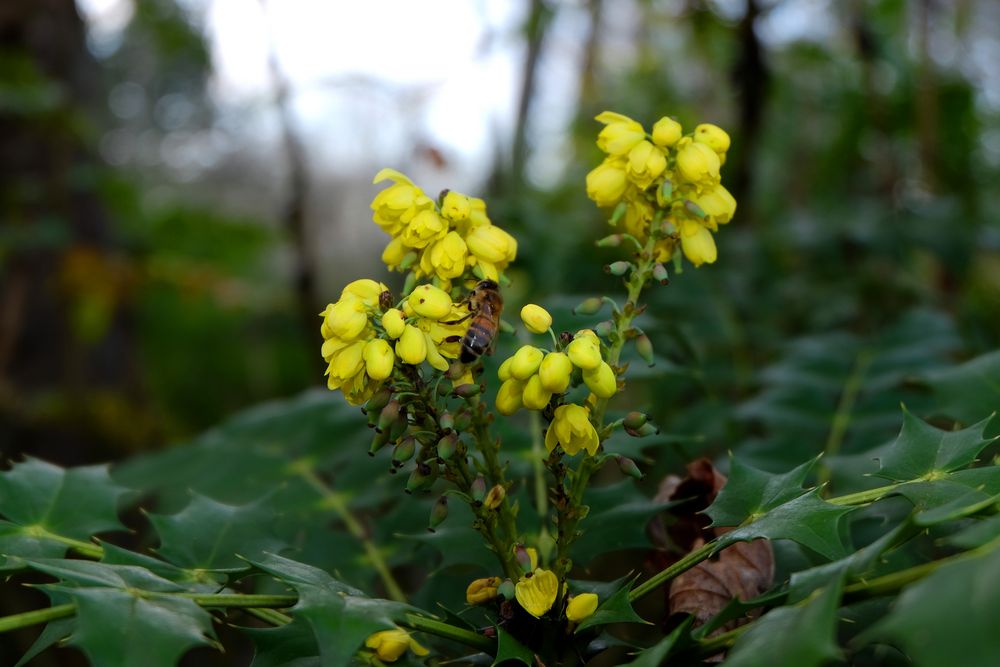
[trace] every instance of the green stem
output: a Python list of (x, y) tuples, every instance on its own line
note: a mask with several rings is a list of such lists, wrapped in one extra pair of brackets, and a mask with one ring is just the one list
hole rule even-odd
[(888, 495), (908, 482), (899, 482), (866, 490), (827, 499), (825, 501), (831, 504), (845, 506), (852, 505), (861, 505), (870, 503), (878, 500)]
[(287, 625), (292, 622), (292, 617), (273, 609), (263, 608), (249, 608), (245, 610), (250, 614), (268, 623), (277, 627)]
[(294, 595), (248, 594), (205, 594), (183, 593), (157, 593), (142, 591), (142, 595), (148, 597), (179, 597), (189, 599), (202, 607), (235, 608), (286, 608), (294, 606), (299, 599)]
[[(532, 435), (531, 451), (533, 466), (534, 490), (537, 512), (540, 517), (548, 517), (548, 488), (545, 476), (545, 460), (546, 454), (543, 442), (541, 417), (539, 411), (531, 410), (530, 415), (530, 431)], [(540, 541), (547, 533), (546, 522), (542, 522)]]
[(497, 648), (494, 641), (480, 634), (434, 619), (411, 613), (406, 615), (405, 620), (399, 623), (403, 627), (449, 639), (486, 652), (492, 652)]
[(344, 523), (349, 533), (360, 542), (367, 557), (379, 575), (390, 598), (399, 602), (406, 602), (406, 596), (393, 576), (384, 558), (376, 546), (368, 537), (363, 527), (350, 510), (343, 498), (326, 484), (309, 465), (299, 465), (295, 468), (300, 475), (324, 500), (325, 505), (331, 508)]
[(72, 616), (75, 612), (76, 608), (75, 604), (70, 603), (51, 607), (7, 616), (0, 618), (0, 633), (6, 632), (34, 625)]
[[(485, 412), (482, 408), (480, 397), (476, 396), (469, 403), (473, 413), (473, 423), (476, 442), (485, 462), (487, 475), (491, 484), (507, 486), (503, 468), (499, 460), (499, 454), (500, 446), (498, 441), (492, 437), (485, 419)], [(500, 524), (506, 536), (509, 548), (518, 541), (519, 535), (509, 498), (505, 497), (497, 511)]]
[(831, 475), (830, 460), (838, 454), (848, 429), (853, 409), (862, 388), (865, 375), (871, 363), (873, 355), (869, 349), (864, 349), (858, 353), (851, 372), (846, 382), (831, 423), (831, 428), (823, 452), (823, 464), (818, 474), (818, 484), (822, 485), (829, 481)]

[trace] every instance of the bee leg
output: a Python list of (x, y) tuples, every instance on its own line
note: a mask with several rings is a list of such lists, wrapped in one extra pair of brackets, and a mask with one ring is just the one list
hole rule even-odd
[(441, 322), (441, 324), (446, 325), (452, 325), (461, 323), (470, 318), (476, 313), (471, 312), (465, 316), (461, 318), (456, 320), (446, 321)]

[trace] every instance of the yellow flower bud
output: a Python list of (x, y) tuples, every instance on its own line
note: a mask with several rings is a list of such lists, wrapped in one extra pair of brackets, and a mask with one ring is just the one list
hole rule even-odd
[(571, 598), (568, 603), (566, 611), (567, 619), (573, 622), (579, 622), (591, 616), (597, 609), (599, 599), (597, 595), (592, 593), (582, 593)]
[(467, 236), (466, 241), (469, 250), (477, 259), (494, 264), (502, 264), (511, 262), (516, 258), (517, 242), (512, 236), (500, 228), (493, 225), (483, 225), (476, 228)]
[(353, 297), (359, 299), (365, 307), (370, 309), (378, 307), (379, 302), (379, 298), (382, 293), (388, 290), (387, 286), (379, 282), (369, 279), (359, 279), (350, 283), (342, 290), (341, 299), (349, 298)]
[(710, 231), (698, 222), (687, 220), (680, 220), (679, 225), (682, 250), (687, 259), (696, 267), (704, 263), (714, 263), (717, 258), (717, 250), (714, 240)]
[(442, 202), (441, 211), (442, 215), (453, 222), (463, 222), (469, 218), (472, 210), (471, 202), (469, 197), (453, 191), (449, 191), (445, 196)]
[(386, 340), (377, 338), (368, 342), (364, 348), (363, 354), (366, 370), (369, 376), (375, 380), (383, 380), (387, 378), (391, 375), (395, 358), (392, 348)]
[(528, 304), (521, 309), (520, 314), (522, 320), (528, 330), (536, 334), (543, 334), (551, 327), (552, 321), (552, 316), (543, 308), (534, 304)]
[(334, 355), (329, 365), (330, 383), (336, 378), (339, 386), (361, 372), (364, 367), (363, 354), (366, 343), (362, 341), (358, 341), (347, 346)]
[(628, 178), (640, 188), (644, 190), (652, 184), (654, 180), (662, 174), (666, 167), (666, 158), (661, 150), (648, 141), (641, 141), (629, 153), (626, 171)]
[(716, 154), (722, 154), (729, 150), (731, 141), (729, 135), (722, 129), (714, 124), (699, 124), (695, 130), (693, 138), (695, 142), (706, 145), (712, 149)]
[(700, 207), (715, 223), (726, 224), (731, 220), (735, 212), (737, 204), (735, 198), (721, 185), (717, 185), (712, 189), (696, 196), (691, 197), (691, 201)]
[(483, 501), (483, 506), (492, 510), (497, 509), (502, 503), (506, 496), (506, 489), (501, 485), (497, 484), (490, 489)]
[(528, 379), (523, 390), (522, 400), (524, 407), (534, 410), (540, 410), (544, 409), (551, 399), (552, 393), (544, 388), (539, 377), (536, 373)]
[(431, 242), (441, 238), (447, 233), (448, 225), (435, 210), (430, 209), (417, 213), (409, 223), (403, 228), (401, 238), (404, 245), (413, 248), (424, 248)]
[(615, 156), (627, 154), (634, 146), (645, 138), (645, 131), (641, 124), (626, 116), (613, 112), (605, 111), (594, 118), (605, 125), (598, 135), (597, 144), (601, 150)]
[(557, 446), (561, 446), (567, 454), (574, 455), (585, 449), (590, 455), (595, 455), (600, 444), (598, 435), (589, 418), (589, 411), (584, 407), (574, 404), (565, 404), (556, 408), (553, 419), (546, 432), (545, 439), (545, 446), (550, 453)]
[(617, 390), (617, 385), (615, 373), (607, 362), (601, 361), (599, 365), (593, 369), (583, 371), (583, 379), (588, 388), (599, 398), (609, 398), (615, 394)]
[(686, 180), (697, 185), (708, 186), (717, 184), (719, 179), (720, 160), (718, 156), (711, 148), (704, 144), (693, 142), (685, 144), (678, 152), (677, 159), (677, 166), (681, 176)]
[(391, 308), (382, 315), (381, 323), (387, 334), (390, 338), (395, 339), (399, 338), (402, 334), (405, 328), (405, 321), (403, 312), (395, 308)]
[(368, 637), (365, 642), (366, 647), (373, 650), (378, 658), (385, 662), (396, 662), (409, 648), (415, 655), (422, 656), (428, 655), (429, 651), (409, 636), (408, 632), (398, 629), (380, 631)]
[(519, 604), (534, 617), (539, 618), (549, 611), (554, 603), (558, 593), (558, 579), (552, 571), (537, 569), (530, 576), (526, 575), (515, 585), (515, 596)]
[(441, 320), (450, 314), (452, 307), (452, 303), (450, 295), (442, 289), (429, 284), (424, 284), (415, 288), (411, 294), (407, 297), (407, 301), (417, 315), (434, 320)]
[(591, 199), (600, 207), (611, 207), (618, 204), (625, 192), (627, 182), (624, 164), (620, 161), (613, 161), (607, 160), (589, 172), (586, 177), (586, 186), (587, 196)]
[(510, 370), (511, 375), (514, 379), (521, 380), (526, 380), (535, 373), (538, 369), (544, 356), (542, 350), (530, 345), (524, 345), (513, 355)]
[(523, 403), (522, 399), (525, 383), (521, 381), (512, 378), (502, 383), (496, 398), (496, 408), (501, 414), (509, 416), (513, 414), (522, 407)]
[(467, 603), (471, 605), (479, 604), (493, 599), (498, 596), (498, 589), (502, 582), (501, 577), (489, 577), (473, 580), (467, 588), (466, 595)]
[(567, 389), (570, 382), (573, 366), (568, 356), (561, 352), (552, 352), (545, 355), (538, 369), (538, 376), (542, 387), (546, 390), (553, 393), (563, 393)]
[(392, 268), (398, 267), (407, 254), (408, 250), (403, 244), (402, 240), (398, 237), (394, 237), (389, 243), (384, 250), (381, 257), (383, 263)]
[(591, 370), (597, 368), (602, 362), (599, 341), (595, 335), (581, 335), (582, 331), (571, 341), (566, 350), (568, 356), (572, 363), (578, 367), (585, 370)]
[(663, 117), (654, 124), (652, 134), (653, 141), (658, 145), (664, 147), (669, 147), (674, 145), (680, 138), (682, 134), (682, 127), (680, 123), (673, 119), (668, 117)]
[(333, 335), (346, 340), (351, 340), (359, 336), (368, 324), (368, 319), (362, 300), (349, 296), (340, 300), (327, 310), (325, 321)]
[(444, 372), (448, 370), (449, 366), (449, 362), (443, 357), (434, 342), (430, 334), (425, 332), (426, 349), (427, 349), (426, 359), (431, 366), (437, 370)]
[(503, 361), (498, 369), (498, 377), (501, 382), (505, 382), (511, 378), (511, 374), (510, 369), (513, 361), (513, 357), (509, 357)]
[(400, 357), (402, 361), (408, 364), (417, 365), (421, 363), (426, 359), (427, 353), (427, 343), (424, 333), (419, 329), (406, 323), (404, 330), (396, 344), (395, 348), (396, 354)]

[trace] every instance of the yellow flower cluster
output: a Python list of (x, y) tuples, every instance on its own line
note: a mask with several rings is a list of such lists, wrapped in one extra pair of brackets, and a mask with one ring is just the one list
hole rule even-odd
[(614, 369), (602, 358), (599, 338), (592, 330), (586, 329), (578, 332), (564, 351), (547, 352), (532, 345), (524, 345), (501, 364), (497, 374), (502, 383), (497, 395), (496, 406), (499, 412), (506, 415), (513, 414), (522, 407), (534, 410), (543, 410), (554, 395), (567, 392), (575, 368), (580, 369), (583, 381), (597, 398), (609, 398), (617, 392), (617, 381)]
[(641, 123), (621, 114), (605, 111), (595, 118), (605, 126), (598, 135), (597, 146), (608, 155), (603, 162), (586, 176), (587, 195), (600, 207), (621, 207), (623, 229), (642, 242), (647, 241), (657, 208), (663, 210), (667, 221), (673, 224), (677, 233), (658, 241), (657, 246), (660, 262), (673, 256), (678, 240), (685, 256), (696, 266), (716, 261), (717, 251), (712, 233), (718, 231), (718, 226), (729, 222), (735, 213), (736, 201), (720, 183), (720, 171), (730, 145), (730, 138), (724, 130), (712, 124), (699, 124), (692, 133), (684, 136), (681, 124), (668, 117), (661, 118), (647, 135)]
[(431, 279), (446, 290), (450, 290), (451, 281), (465, 276), (498, 281), (499, 275), (516, 257), (517, 243), (511, 235), (491, 223), (483, 200), (451, 191), (446, 192), (438, 203), (428, 196), (405, 175), (393, 169), (383, 169), (375, 176), (374, 183), (390, 180), (392, 185), (378, 193), (371, 204), (374, 221), (392, 237), (381, 257), (390, 269), (402, 271), (412, 270), (417, 279)]
[(341, 389), (349, 403), (356, 405), (366, 402), (391, 375), (397, 359), (402, 363), (418, 365), (426, 361), (436, 370), (445, 371), (450, 367), (447, 359), (456, 359), (460, 350), (460, 342), (468, 327), (468, 320), (458, 322), (466, 314), (461, 306), (452, 302), (450, 295), (441, 289), (428, 284), (417, 286), (398, 308), (383, 306), (383, 294), (388, 295), (388, 289), (384, 284), (368, 279), (353, 281), (344, 289), (338, 302), (329, 305), (320, 315), (324, 319), (320, 329), (324, 339), (322, 354), (327, 363), (328, 387), (332, 390)]

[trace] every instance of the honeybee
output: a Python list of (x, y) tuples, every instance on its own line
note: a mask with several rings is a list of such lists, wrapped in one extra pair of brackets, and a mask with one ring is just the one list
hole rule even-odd
[(471, 291), (466, 299), (470, 315), (446, 324), (455, 324), (471, 317), (472, 320), (466, 333), (461, 340), (460, 362), (464, 364), (472, 363), (485, 353), (491, 354), (500, 323), (503, 301), (497, 282), (490, 280), (481, 280)]

